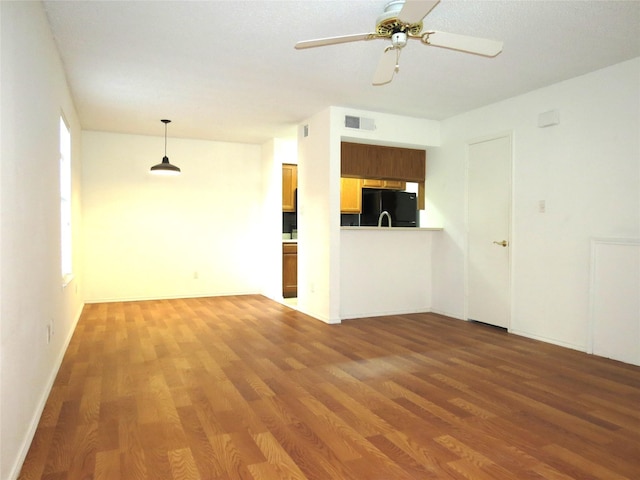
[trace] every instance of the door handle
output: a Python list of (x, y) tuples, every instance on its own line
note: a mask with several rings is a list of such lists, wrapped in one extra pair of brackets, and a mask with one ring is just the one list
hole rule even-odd
[(508, 242), (505, 240), (504, 240), (500, 242), (496, 241), (493, 241), (494, 244), (501, 245), (502, 247), (506, 247), (508, 246)]

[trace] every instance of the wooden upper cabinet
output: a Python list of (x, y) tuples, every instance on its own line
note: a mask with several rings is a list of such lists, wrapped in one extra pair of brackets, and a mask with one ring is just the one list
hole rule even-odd
[(392, 180), (370, 179), (362, 179), (362, 187), (365, 188), (388, 189), (393, 190), (406, 190), (406, 182), (399, 180)]
[(406, 188), (406, 183), (405, 181), (397, 180), (384, 180), (383, 187), (383, 188), (387, 189), (400, 190), (405, 190)]
[(362, 182), (362, 186), (365, 188), (377, 188), (382, 189), (384, 186), (384, 180), (378, 179), (363, 179)]
[(426, 154), (425, 150), (342, 142), (341, 147), (341, 176), (379, 179), (396, 180), (407, 182), (425, 182)]
[(362, 209), (362, 183), (363, 181), (357, 178), (349, 178), (341, 177), (341, 213), (361, 213)]
[(282, 164), (282, 212), (295, 212), (295, 191), (297, 187), (297, 165), (293, 164)]

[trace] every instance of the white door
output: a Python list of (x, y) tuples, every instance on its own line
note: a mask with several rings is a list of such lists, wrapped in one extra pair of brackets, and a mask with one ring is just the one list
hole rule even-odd
[(467, 318), (473, 320), (505, 328), (509, 328), (511, 306), (510, 295), (510, 247), (511, 185), (511, 169), (512, 153), (510, 135), (468, 144), (468, 232), (467, 281)]

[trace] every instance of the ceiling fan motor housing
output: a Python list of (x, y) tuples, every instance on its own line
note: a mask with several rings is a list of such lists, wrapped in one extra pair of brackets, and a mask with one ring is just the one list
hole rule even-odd
[(384, 20), (383, 22), (377, 24), (376, 29), (376, 34), (380, 37), (390, 37), (397, 32), (404, 32), (412, 36), (420, 36), (424, 24), (421, 22), (414, 24), (407, 24), (403, 23), (396, 17), (393, 18)]

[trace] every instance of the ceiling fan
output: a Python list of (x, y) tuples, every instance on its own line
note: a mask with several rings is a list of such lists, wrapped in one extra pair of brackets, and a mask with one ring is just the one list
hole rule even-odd
[(383, 85), (391, 82), (395, 73), (399, 71), (399, 59), (402, 49), (406, 46), (408, 39), (417, 39), (426, 45), (440, 47), (490, 57), (494, 57), (502, 51), (503, 42), (499, 41), (431, 30), (424, 30), (422, 21), (431, 10), (438, 4), (440, 0), (393, 0), (386, 5), (383, 14), (377, 18), (375, 32), (371, 33), (356, 34), (302, 41), (295, 44), (295, 49), (303, 49), (365, 40), (382, 39), (390, 39), (392, 44), (385, 48), (373, 78), (373, 85)]

